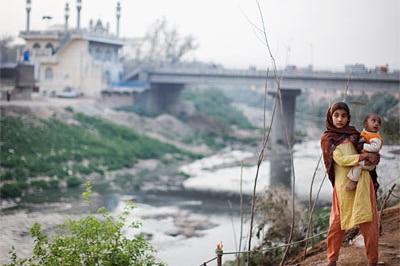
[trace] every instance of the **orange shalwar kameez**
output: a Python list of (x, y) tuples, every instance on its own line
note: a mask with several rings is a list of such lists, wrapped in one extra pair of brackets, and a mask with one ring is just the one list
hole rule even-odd
[(368, 171), (363, 170), (355, 190), (346, 190), (345, 188), (348, 182), (347, 174), (351, 167), (359, 164), (359, 156), (353, 144), (349, 141), (345, 141), (337, 146), (333, 153), (335, 180), (332, 196), (332, 206), (330, 216), (330, 227), (327, 238), (327, 248), (328, 262), (338, 261), (340, 248), (341, 248), (345, 230), (350, 229), (356, 225), (359, 225), (364, 241), (368, 263), (378, 263), (378, 241), (379, 237), (378, 226), (378, 220), (376, 200), (373, 184)]

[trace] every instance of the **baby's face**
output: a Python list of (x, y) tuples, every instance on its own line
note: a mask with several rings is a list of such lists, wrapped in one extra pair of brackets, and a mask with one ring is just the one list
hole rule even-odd
[(364, 124), (364, 127), (367, 131), (375, 133), (379, 131), (381, 126), (381, 120), (379, 116), (377, 115), (371, 115)]

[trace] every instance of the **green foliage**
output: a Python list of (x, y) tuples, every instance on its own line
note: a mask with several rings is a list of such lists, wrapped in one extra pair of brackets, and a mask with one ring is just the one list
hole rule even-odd
[(316, 243), (318, 243), (326, 239), (327, 234), (329, 227), (330, 207), (321, 207), (314, 210), (312, 214), (312, 219), (310, 222), (310, 214), (308, 211), (304, 211), (303, 216), (299, 224), (300, 228), (304, 228), (303, 231), (307, 235), (304, 235), (304, 239), (299, 239), (297, 244), (293, 246), (291, 254), (296, 256), (300, 250), (306, 248), (313, 246)]
[(114, 108), (115, 110), (127, 112), (132, 112), (137, 114), (140, 116), (148, 117), (153, 118), (159, 116), (161, 113), (154, 110), (149, 110), (146, 108), (142, 106), (138, 105), (129, 105), (127, 106), (122, 106)]
[(74, 112), (73, 108), (69, 106), (65, 108), (66, 111), (72, 113)]
[(231, 103), (232, 101), (227, 97), (225, 95), (222, 90), (215, 88), (211, 89), (183, 90), (182, 97), (187, 100), (194, 102), (197, 112), (206, 116), (213, 118), (218, 121), (228, 126), (235, 125), (241, 128), (247, 129), (254, 128), (251, 124), (243, 114), (242, 112), (232, 106)]
[[(253, 249), (254, 253), (251, 256), (251, 260), (250, 265), (259, 265), (272, 266), (279, 265), (286, 247), (281, 244), (287, 243), (289, 233), (291, 229), (292, 217), (291, 197), (290, 192), (287, 188), (281, 186), (277, 186), (271, 188), (256, 199), (256, 211), (259, 215), (257, 217), (257, 226), (255, 234), (260, 241), (260, 244)], [(294, 225), (292, 239), (292, 243), (303, 239), (303, 230), (304, 222), (301, 217), (303, 207), (296, 204), (294, 212)], [(290, 256), (298, 253), (300, 249), (300, 245), (292, 245), (288, 254)], [(247, 254), (244, 254), (240, 261), (245, 261)]]
[(48, 188), (48, 183), (44, 180), (35, 180), (31, 182), (30, 183), (30, 187), (36, 189), (44, 189)]
[(6, 35), (2, 35), (0, 38), (0, 63), (5, 63), (16, 62), (16, 58), (17, 58), (19, 53), (22, 49), (24, 45), (11, 45), (14, 41), (14, 37), (11, 36), (7, 34)]
[(265, 101), (267, 109), (272, 109), (274, 99), (272, 98), (274, 97), (265, 97), (264, 91), (258, 91), (254, 89), (250, 89), (246, 86), (244, 87), (237, 87), (221, 88), (224, 92), (227, 97), (235, 102), (240, 103), (244, 103), (248, 106), (255, 107), (255, 108), (264, 109), (264, 101)]
[[(329, 228), (330, 208), (328, 207), (321, 207), (323, 208), (316, 209), (313, 214), (312, 219), (312, 234), (309, 235), (317, 235), (322, 233), (323, 232), (327, 232)], [(312, 242), (316, 243), (326, 238), (326, 234), (321, 234), (318, 238), (314, 238)], [(305, 218), (308, 224), (309, 220), (309, 217)]]
[[(0, 138), (2, 145), (0, 152), (1, 159), (0, 164), (1, 170), (0, 181), (26, 181), (30, 178), (41, 176), (55, 177), (59, 180), (67, 179), (72, 173), (79, 179), (92, 173), (104, 174), (104, 170), (115, 170), (127, 167), (132, 167), (138, 159), (164, 159), (164, 154), (174, 154), (192, 156), (190, 153), (181, 151), (173, 145), (163, 143), (157, 140), (142, 136), (128, 128), (99, 118), (91, 117), (80, 114), (73, 114), (76, 123), (66, 124), (54, 118), (47, 120), (23, 116), (19, 117), (6, 115), (3, 111), (0, 118), (1, 127)], [(0, 197), (8, 197), (17, 193), (2, 193)], [(47, 188), (44, 184), (40, 184), (40, 188)]]
[(390, 117), (383, 121), (381, 129), (382, 133), (381, 135), (382, 135), (385, 141), (385, 144), (398, 143), (400, 143), (400, 119), (395, 117)]
[(79, 178), (74, 176), (72, 177), (68, 177), (66, 181), (67, 185), (67, 187), (71, 187), (70, 188), (74, 187), (78, 187), (82, 184), (82, 180)]
[[(157, 261), (153, 255), (154, 249), (144, 238), (142, 234), (137, 235), (133, 239), (129, 239), (122, 233), (127, 220), (134, 208), (133, 202), (128, 201), (123, 213), (116, 219), (104, 208), (100, 208), (97, 215), (90, 214), (84, 218), (75, 220), (70, 218), (59, 227), (67, 233), (64, 234), (57, 234), (50, 236), (44, 233), (41, 229), (41, 224), (35, 223), (30, 229), (30, 234), (35, 242), (32, 258), (18, 258), (14, 248), (10, 251), (12, 263), (3, 265), (5, 266), (26, 265), (31, 266), (40, 265), (47, 266), (70, 265), (105, 265), (160, 266), (165, 265)], [(86, 190), (83, 194), (86, 203), (90, 205), (91, 191), (91, 187), (90, 183), (86, 183)], [(128, 225), (131, 228), (137, 229), (141, 226), (140, 222), (135, 221)]]
[(4, 184), (0, 189), (0, 193), (2, 198), (13, 198), (18, 197), (22, 195), (22, 191), (19, 184), (17, 183), (6, 183), (8, 184)]

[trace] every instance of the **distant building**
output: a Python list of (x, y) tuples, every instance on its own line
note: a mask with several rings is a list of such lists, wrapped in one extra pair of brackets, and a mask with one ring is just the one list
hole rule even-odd
[(346, 73), (350, 73), (363, 74), (368, 73), (368, 70), (364, 64), (354, 64), (356, 65), (348, 64), (350, 65), (345, 65), (345, 71)]
[(123, 75), (123, 67), (119, 58), (119, 50), (125, 44), (118, 36), (110, 34), (108, 25), (105, 27), (99, 19), (95, 24), (91, 21), (88, 29), (81, 29), (79, 26), (75, 29), (68, 29), (68, 19), (69, 9), (66, 5), (66, 21), (65, 26), (54, 29), (41, 31), (30, 31), (28, 25), (25, 31), (20, 32), (20, 37), (26, 41), (25, 50), (21, 59), (22, 61), (29, 62), (35, 65), (35, 74), (36, 84), (41, 90), (49, 93), (62, 91), (66, 87), (71, 87), (84, 96), (94, 97), (96, 98), (101, 97), (101, 93), (102, 89), (107, 88), (111, 83), (118, 82)]

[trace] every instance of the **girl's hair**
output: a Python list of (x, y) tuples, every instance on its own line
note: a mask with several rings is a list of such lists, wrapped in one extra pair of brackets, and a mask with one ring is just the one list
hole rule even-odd
[(351, 118), (349, 106), (344, 102), (337, 102), (333, 104), (332, 104), (329, 110), (329, 116), (331, 117), (336, 110), (345, 110), (348, 116), (348, 125), (350, 122), (350, 118)]

